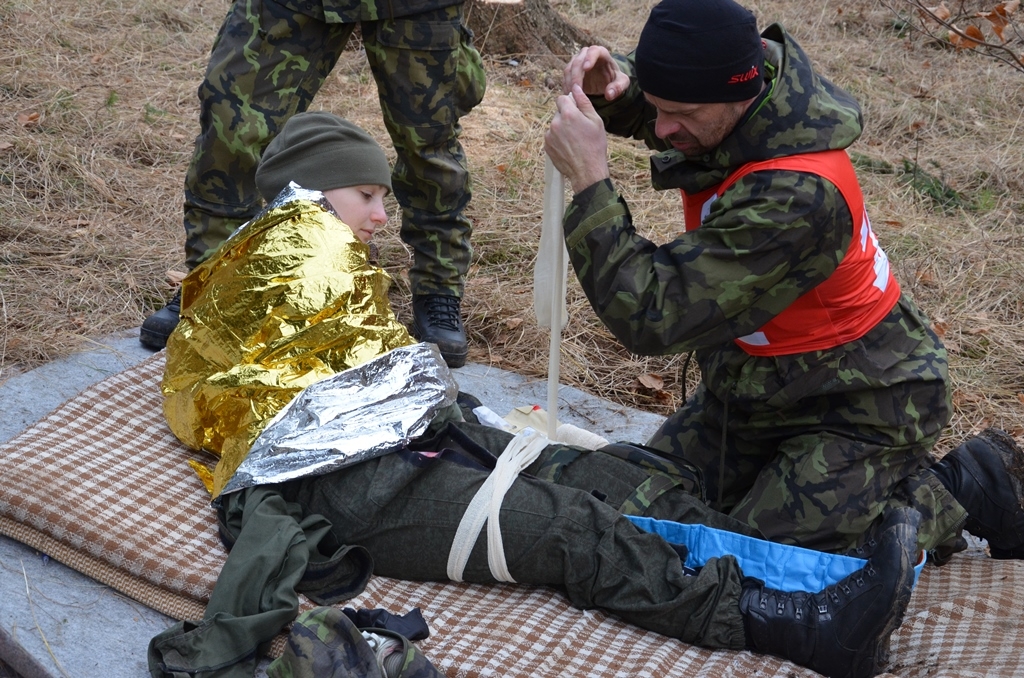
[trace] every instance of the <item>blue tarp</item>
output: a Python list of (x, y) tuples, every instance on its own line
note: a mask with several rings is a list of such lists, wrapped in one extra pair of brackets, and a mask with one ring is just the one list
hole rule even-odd
[[(711, 528), (703, 525), (685, 524), (642, 517), (626, 516), (641, 529), (657, 534), (670, 543), (686, 545), (688, 552), (685, 566), (696, 569), (703, 566), (708, 560), (726, 555), (735, 556), (744, 574), (764, 581), (767, 587), (779, 590), (816, 592), (838, 582), (850, 574), (864, 567), (867, 561), (859, 558), (820, 552), (804, 548), (776, 543)], [(926, 561), (923, 557), (915, 569), (915, 583)]]

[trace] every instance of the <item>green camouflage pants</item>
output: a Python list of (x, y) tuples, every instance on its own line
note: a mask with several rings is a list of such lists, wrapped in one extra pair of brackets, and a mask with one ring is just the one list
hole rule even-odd
[[(254, 173), (264, 149), (293, 114), (306, 110), (336, 63), (356, 23), (330, 23), (317, 3), (302, 2), (303, 13), (271, 0), (235, 0), (214, 43), (204, 82), (199, 89), (201, 130), (185, 182), (185, 262), (190, 269), (210, 255), (234, 229), (257, 213), (261, 204)], [(401, 238), (415, 251), (410, 276), (413, 294), (461, 294), (471, 255), (471, 225), (463, 212), (471, 197), (467, 164), (459, 139), (459, 120), (483, 98), (486, 76), (468, 30), (463, 26), (461, 3), (408, 16), (360, 22), (368, 62), (377, 84), (383, 117), (397, 154), (392, 183), (402, 210)]]
[[(679, 554), (658, 536), (639, 530), (619, 510), (630, 505), (641, 515), (750, 534), (756, 533), (738, 522), (714, 512), (694, 496), (694, 488), (687, 482), (649, 492), (650, 469), (619, 457), (552, 445), (513, 482), (500, 508), (502, 542), (511, 575), (520, 584), (551, 585), (564, 591), (573, 605), (585, 609), (600, 607), (632, 624), (708, 648), (742, 649), (746, 639), (738, 603), (743, 575), (735, 557), (711, 558), (694, 577), (684, 574)], [(422, 458), (403, 451), (372, 459), (325, 475), (293, 481), (282, 486), (288, 499), (330, 520), (338, 543), (360, 545), (372, 556), (375, 574), (403, 579), (445, 581), (450, 549), (465, 511), (491, 470), (478, 462), (480, 446), (500, 452), (512, 436), (498, 430), (462, 423), (416, 443), (419, 449), (444, 450), (439, 457)], [(476, 540), (463, 575), (466, 582), (494, 583), (488, 561), (486, 535)]]
[(892, 313), (862, 339), (831, 351), (775, 358), (741, 357), (739, 348), (727, 358), (721, 351), (701, 359), (703, 383), (694, 396), (662, 425), (649, 444), (670, 456), (685, 459), (703, 471), (710, 505), (759, 530), (768, 539), (823, 551), (843, 552), (859, 544), (887, 506), (911, 505), (923, 516), (918, 547), (930, 550), (955, 538), (967, 514), (928, 468), (933, 462), (930, 451), (950, 416), (946, 353), (912, 303), (902, 299)]

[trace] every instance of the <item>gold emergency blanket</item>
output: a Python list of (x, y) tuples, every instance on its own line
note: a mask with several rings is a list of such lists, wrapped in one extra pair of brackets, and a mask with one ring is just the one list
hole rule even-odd
[(218, 496), (266, 424), (306, 386), (414, 341), (393, 315), (387, 297), (391, 276), (368, 261), (369, 249), (334, 215), (320, 193), (293, 187), (292, 191), (274, 201), (266, 210), (235, 232), (212, 257), (195, 268), (182, 282), (181, 321), (167, 342), (167, 363), (162, 384), (165, 417), (173, 433), (188, 446), (221, 456), (211, 477), (203, 478), (214, 497)]

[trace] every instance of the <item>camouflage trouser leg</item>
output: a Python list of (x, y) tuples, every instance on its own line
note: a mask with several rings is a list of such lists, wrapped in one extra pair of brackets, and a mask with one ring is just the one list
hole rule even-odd
[(364, 23), (361, 30), (368, 60), (377, 83), (384, 120), (398, 156), (393, 173), (393, 186), (402, 210), (401, 238), (414, 250), (414, 262), (409, 274), (413, 294), (447, 294), (461, 297), (472, 251), (470, 245), (471, 224), (463, 212), (470, 199), (470, 181), (465, 155), (459, 140), (459, 120), (484, 97), (485, 75), (479, 54), (470, 44), (470, 33), (462, 24), (462, 4), (412, 16)]
[[(649, 444), (668, 455), (683, 458), (703, 471), (710, 505), (759, 530), (768, 539), (824, 551), (843, 552), (860, 543), (886, 507), (911, 505), (924, 517), (918, 536), (919, 547), (928, 551), (953, 539), (967, 516), (964, 510), (927, 467), (934, 463), (930, 451), (949, 418), (945, 354), (935, 352), (933, 343), (924, 340), (919, 351), (882, 370), (882, 376), (868, 379), (860, 370), (838, 368), (820, 379), (824, 385), (816, 395), (798, 398), (779, 408), (776, 398), (725, 403), (703, 384), (693, 398), (662, 425)], [(771, 380), (758, 373), (747, 375), (752, 388)]]
[(329, 24), (281, 6), (273, 0), (235, 0), (214, 43), (204, 82), (199, 89), (201, 129), (185, 181), (185, 259), (190, 269), (209, 256), (238, 226), (254, 216), (262, 204), (255, 182), (255, 171), (264, 149), (292, 115), (306, 109), (335, 64), (356, 24)]

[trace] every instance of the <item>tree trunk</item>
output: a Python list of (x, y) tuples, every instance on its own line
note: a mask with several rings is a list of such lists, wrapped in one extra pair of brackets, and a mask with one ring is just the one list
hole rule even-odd
[(492, 58), (528, 61), (542, 69), (561, 68), (572, 54), (579, 50), (582, 46), (602, 43), (587, 32), (571, 24), (558, 13), (547, 0), (468, 0), (466, 7), (466, 22), (475, 35), (474, 43), (481, 53)]

